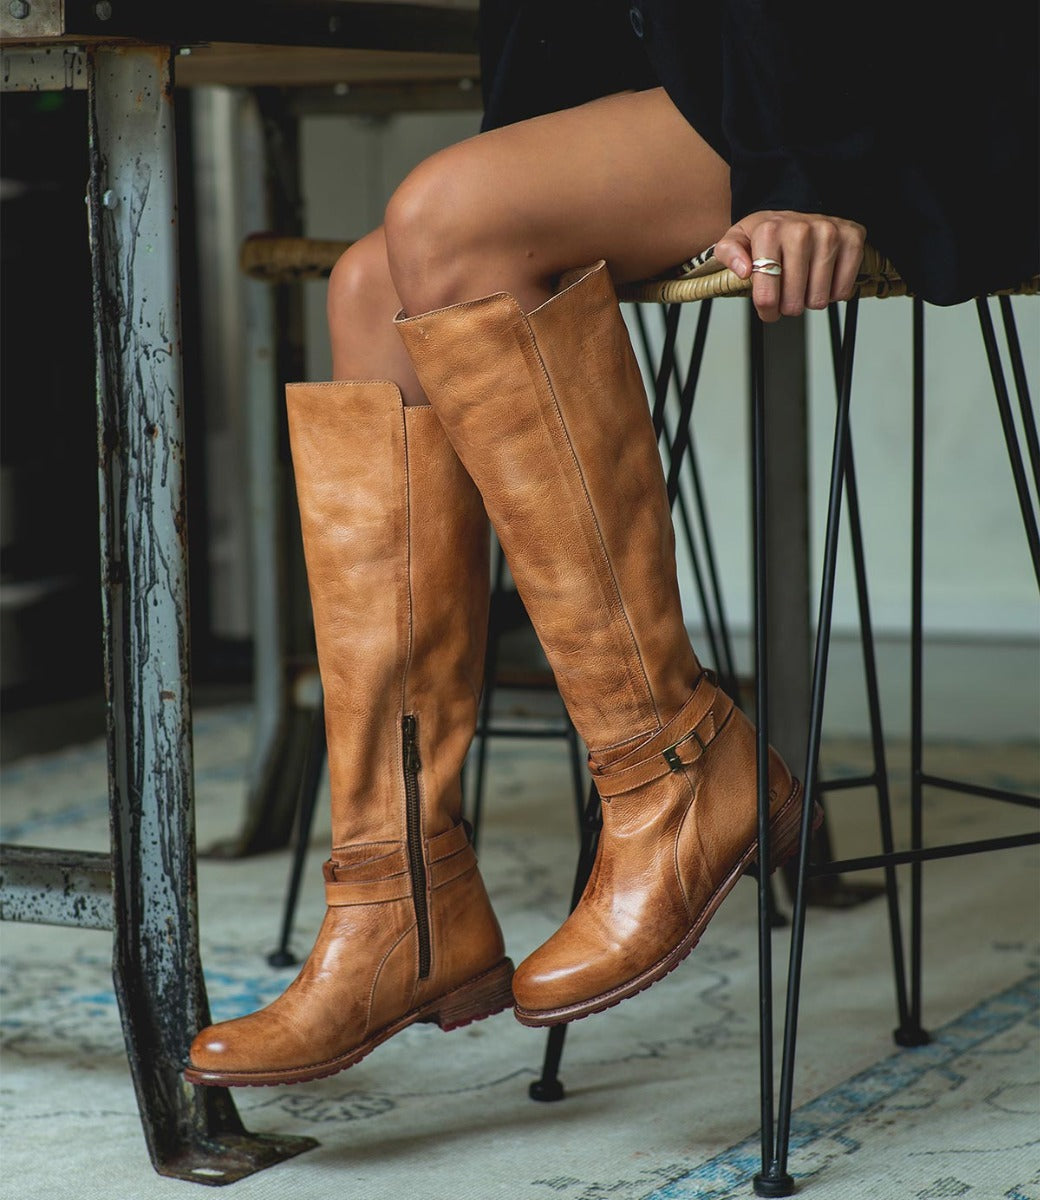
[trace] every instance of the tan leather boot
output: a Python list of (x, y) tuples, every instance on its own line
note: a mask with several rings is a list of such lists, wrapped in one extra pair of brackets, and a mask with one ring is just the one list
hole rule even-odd
[[(755, 730), (697, 661), (684, 628), (675, 568), (673, 530), (645, 390), (605, 262), (566, 273), (553, 297), (528, 314), (505, 292), (396, 321), (426, 394), (480, 492), (573, 721), (590, 750), (589, 763), (603, 802), (603, 827), (594, 869), (580, 902), (561, 929), (518, 967), (514, 979), (517, 1017), (527, 1025), (555, 1024), (602, 1010), (652, 984), (687, 956), (728, 891), (757, 856)], [(796, 846), (802, 789), (772, 750), (769, 777), (775, 867)]]
[(496, 1013), (511, 1004), (511, 967), (461, 817), (460, 769), (474, 731), (482, 674), (488, 606), (488, 526), (480, 498), (429, 407), (405, 407), (393, 383), (364, 381), (290, 385), (287, 390), (290, 434), (325, 708), (332, 815), (332, 856), (325, 866), (327, 911), (311, 955), (286, 993), (260, 1012), (205, 1028), (193, 1041), (186, 1077), (190, 1082), (234, 1086), (304, 1081), (328, 1075), (352, 1065), (385, 1039), (415, 1021), (435, 1021), (445, 1030)]

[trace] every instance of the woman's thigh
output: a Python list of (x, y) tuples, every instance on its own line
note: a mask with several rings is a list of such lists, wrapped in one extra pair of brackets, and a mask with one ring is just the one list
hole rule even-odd
[(676, 109), (662, 88), (612, 94), (582, 105), (484, 132), (436, 153), (411, 172), (390, 199), (385, 223), (390, 269), (405, 307), (448, 303), (507, 286), (529, 285), (528, 299), (538, 303), (555, 274), (602, 257), (616, 282), (653, 275), (707, 247), (730, 227), (729, 168)]

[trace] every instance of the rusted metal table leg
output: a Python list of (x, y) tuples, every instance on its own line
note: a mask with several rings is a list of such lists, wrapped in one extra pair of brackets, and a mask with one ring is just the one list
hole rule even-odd
[(115, 924), (114, 977), (131, 1069), (151, 1159), (158, 1173), (209, 1184), (228, 1183), (315, 1145), (313, 1139), (248, 1134), (227, 1090), (190, 1087), (181, 1074), (192, 1034), (210, 1020), (198, 949), (189, 678), (183, 417), (178, 290), (175, 156), (169, 47), (98, 47), (88, 58), (91, 168), (88, 199), (97, 345), (100, 519)]

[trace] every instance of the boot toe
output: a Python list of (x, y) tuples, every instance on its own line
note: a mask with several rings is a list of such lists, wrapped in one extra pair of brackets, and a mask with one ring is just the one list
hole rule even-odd
[(630, 968), (616, 961), (613, 955), (589, 944), (573, 943), (565, 925), (556, 935), (526, 958), (516, 969), (513, 978), (513, 993), (517, 1009), (530, 1014), (547, 1013), (597, 1001), (616, 984), (619, 978), (627, 978)]
[(605, 911), (585, 897), (556, 933), (517, 967), (512, 984), (518, 1017), (524, 1014), (558, 1020), (574, 1019), (608, 1007), (655, 981), (655, 967), (662, 965), (690, 928), (685, 912), (672, 902), (668, 912), (660, 905), (654, 915), (613, 907)]
[(562, 964), (536, 951), (516, 968), (512, 983), (515, 1004), (517, 1008), (529, 1013), (548, 1012), (588, 998), (583, 981), (587, 973), (580, 963)]
[(192, 1041), (192, 1047), (188, 1054), (188, 1062), (197, 1070), (223, 1070), (234, 1069), (234, 1055), (229, 1053), (235, 1038), (227, 1037), (228, 1020), (219, 1025), (209, 1025), (198, 1032)]
[(259, 1012), (204, 1028), (193, 1040), (190, 1050), (190, 1067), (199, 1072), (224, 1076), (247, 1075), (307, 1067), (323, 1055), (315, 1053), (316, 1047), (309, 1045), (268, 1008)]
[(216, 1023), (201, 1030), (193, 1040), (189, 1054), (190, 1065), (197, 1070), (226, 1073), (256, 1069), (255, 1054), (247, 1054), (238, 1021)]

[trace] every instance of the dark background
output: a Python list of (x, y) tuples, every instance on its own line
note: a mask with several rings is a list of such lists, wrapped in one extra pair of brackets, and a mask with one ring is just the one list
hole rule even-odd
[[(89, 252), (84, 198), (88, 178), (85, 93), (6, 94), (0, 107), (0, 521), (0, 756), (5, 760), (104, 733), (93, 341)], [(229, 687), (247, 693), (252, 647), (214, 637), (209, 627), (206, 571), (190, 572), (193, 682), (196, 688)], [(205, 503), (201, 413), (190, 397), (198, 394), (198, 363), (185, 361), (190, 562), (205, 564)], [(191, 252), (182, 253), (182, 322), (185, 346), (198, 345), (192, 301), (195, 266)], [(190, 104), (186, 96), (177, 111), (181, 180), (191, 177)], [(191, 188), (182, 188), (178, 199), (182, 245), (193, 246)]]

